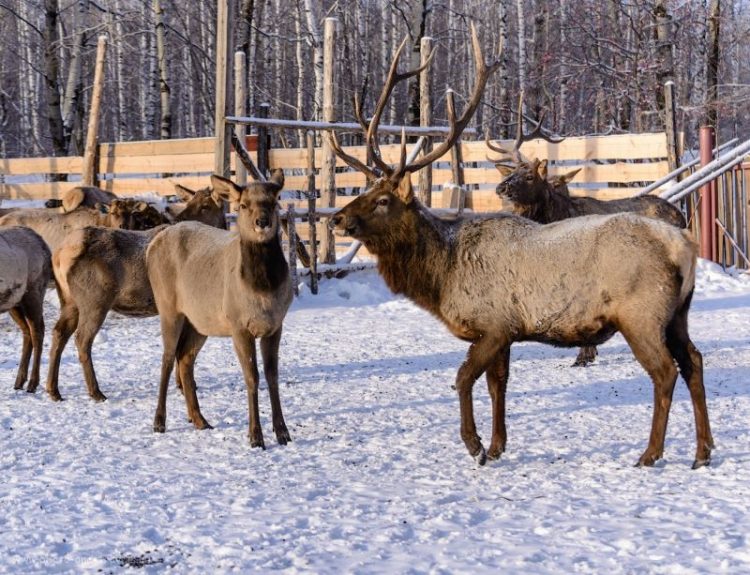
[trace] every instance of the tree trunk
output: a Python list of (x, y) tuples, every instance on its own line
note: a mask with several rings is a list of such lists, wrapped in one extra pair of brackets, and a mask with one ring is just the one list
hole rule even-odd
[(155, 26), (157, 59), (159, 74), (160, 114), (160, 139), (170, 139), (172, 130), (172, 119), (170, 103), (170, 99), (171, 89), (169, 84), (165, 46), (165, 29), (163, 17), (163, 11), (160, 0), (153, 0), (154, 20)]
[(58, 31), (58, 15), (59, 9), (58, 0), (45, 0), (45, 82), (47, 102), (47, 116), (53, 147), (53, 156), (64, 156), (67, 152), (67, 147), (65, 142), (62, 118), (59, 78), (60, 66), (58, 47), (59, 40)]
[[(75, 16), (75, 33), (63, 102), (62, 114), (66, 146), (71, 150), (71, 144), (75, 153), (82, 153), (81, 142), (82, 116), (83, 110), (81, 101), (82, 89), (82, 50), (86, 40), (86, 20), (89, 8), (89, 0), (78, 0)], [(78, 132), (75, 136), (74, 131)]]
[(320, 31), (320, 4), (315, 0), (304, 0), (304, 11), (307, 24), (308, 34), (308, 44), (311, 48), (313, 52), (313, 69), (315, 82), (313, 96), (313, 119), (317, 121), (321, 120), (324, 81), (323, 74), (323, 43)]
[(720, 58), (720, 50), (719, 46), (720, 36), (720, 22), (721, 0), (711, 0), (709, 10), (708, 33), (708, 48), (706, 72), (706, 124), (718, 129), (718, 70)]

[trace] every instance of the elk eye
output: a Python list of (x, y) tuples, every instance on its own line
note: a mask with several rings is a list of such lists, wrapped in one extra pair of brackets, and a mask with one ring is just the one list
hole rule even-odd
[(389, 200), (387, 197), (383, 197), (383, 198), (378, 199), (376, 203), (378, 207), (379, 206), (386, 206), (389, 204)]
[(245, 204), (240, 204), (240, 209), (247, 209), (247, 205)]

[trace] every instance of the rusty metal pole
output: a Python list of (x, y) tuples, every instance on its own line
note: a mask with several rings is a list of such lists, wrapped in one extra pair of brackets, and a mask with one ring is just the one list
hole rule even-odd
[[(715, 197), (715, 186), (714, 182), (709, 182), (700, 189), (700, 257), (714, 261), (715, 241), (715, 206), (716, 202)], [(714, 129), (710, 126), (701, 126), (699, 140), (701, 166), (705, 166), (713, 160), (714, 135)]]

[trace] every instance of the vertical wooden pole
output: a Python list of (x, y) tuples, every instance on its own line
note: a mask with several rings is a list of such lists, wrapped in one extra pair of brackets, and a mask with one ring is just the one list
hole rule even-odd
[[(246, 99), (246, 54), (242, 51), (236, 51), (234, 55), (234, 83), (235, 87), (234, 94), (234, 110), (235, 116), (241, 117), (246, 115), (245, 103)], [(238, 157), (235, 162), (235, 180), (238, 185), (245, 185), (247, 182), (247, 170)], [(235, 132), (240, 142), (245, 145), (246, 126), (238, 123), (235, 127)]]
[[(258, 135), (257, 157), (258, 161), (258, 170), (264, 177), (268, 177), (270, 172), (269, 159), (269, 136), (267, 126), (262, 125), (258, 125), (257, 131)], [(270, 103), (261, 103), (258, 107), (258, 118), (269, 118)]]
[(307, 157), (307, 168), (308, 186), (307, 191), (310, 257), (310, 287), (312, 294), (318, 294), (317, 263), (318, 259), (316, 201), (317, 195), (315, 181), (315, 146), (314, 148), (315, 137), (312, 131), (306, 132)]
[(665, 128), (667, 140), (667, 144), (668, 164), (670, 172), (676, 170), (679, 166), (678, 144), (676, 126), (676, 115), (675, 84), (672, 80), (666, 82), (664, 87), (665, 105)]
[[(432, 83), (432, 78), (430, 66), (420, 73), (420, 126), (431, 126), (432, 122), (432, 109), (431, 105)], [(419, 190), (420, 198), (423, 204), (430, 207), (432, 203), (432, 165), (427, 165), (419, 173)], [(420, 45), (420, 59), (421, 65), (425, 64), (432, 50), (433, 41), (431, 37), (422, 37)], [(426, 137), (422, 154), (424, 155), (432, 150), (432, 138)]]
[(98, 129), (104, 78), (104, 66), (106, 54), (107, 36), (102, 35), (98, 37), (93, 90), (84, 150), (84, 156), (82, 174), (82, 185), (96, 186), (97, 162), (97, 151)]
[[(324, 63), (323, 110), (323, 122), (335, 122), (334, 101), (334, 49), (337, 18), (325, 18), (324, 35)], [(335, 206), (336, 195), (335, 180), (335, 173), (336, 157), (328, 138), (323, 138), (323, 162), (321, 168), (321, 194), (322, 206), (331, 208)], [(333, 231), (326, 225), (321, 236), (321, 260), (327, 264), (334, 264), (336, 259)]]
[(215, 121), (215, 152), (214, 172), (225, 177), (230, 177), (230, 160), (231, 126), (224, 120), (230, 113), (228, 94), (231, 92), (231, 76), (229, 68), (229, 63), (231, 59), (231, 48), (229, 36), (229, 29), (231, 20), (231, 13), (234, 3), (227, 0), (217, 0), (216, 45), (216, 76)]
[[(464, 185), (464, 176), (461, 144), (461, 140), (459, 137), (451, 150), (451, 163), (453, 183), (462, 188)], [(453, 90), (448, 89), (446, 93), (446, 106), (455, 117), (455, 102)]]
[(299, 295), (297, 267), (296, 254), (297, 256), (297, 245), (298, 239), (296, 231), (296, 225), (295, 221), (296, 217), (295, 211), (293, 203), (289, 203), (287, 207), (287, 232), (289, 240), (288, 251), (288, 259), (290, 271), (290, 276), (293, 288), (294, 294)]
[[(715, 189), (712, 181), (701, 187), (700, 194), (700, 256), (713, 262), (715, 229), (715, 199), (713, 198)], [(699, 136), (701, 166), (705, 166), (713, 160), (714, 135), (713, 126), (701, 126)]]

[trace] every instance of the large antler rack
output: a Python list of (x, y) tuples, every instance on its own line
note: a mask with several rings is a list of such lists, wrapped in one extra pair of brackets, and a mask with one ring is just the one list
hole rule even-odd
[[(424, 64), (418, 68), (404, 73), (397, 73), (399, 59), (408, 39), (404, 39), (395, 54), (384, 86), (371, 119), (365, 120), (360, 103), (355, 96), (354, 112), (358, 122), (366, 136), (366, 144), (373, 161), (381, 172), (394, 182), (398, 181), (407, 173), (415, 172), (440, 158), (454, 145), (469, 122), (481, 100), (485, 85), (491, 74), (501, 66), (500, 56), (504, 47), (500, 46), (497, 59), (488, 65), (485, 63), (475, 27), (472, 23), (470, 32), (476, 69), (476, 80), (466, 107), (458, 120), (453, 106), (447, 105), (447, 112), (449, 123), (449, 133), (445, 140), (423, 156), (407, 163), (406, 154), (406, 141), (402, 131), (400, 161), (394, 168), (383, 160), (378, 143), (378, 128), (382, 114), (396, 84), (418, 74), (430, 64), (435, 53), (434, 49)], [(371, 167), (343, 151), (334, 133), (330, 132), (330, 138), (332, 147), (337, 155), (349, 165), (365, 174), (369, 181), (378, 177), (377, 172)]]
[(523, 129), (524, 117), (523, 110), (524, 91), (522, 89), (519, 94), (519, 100), (517, 113), (518, 117), (516, 135), (512, 151), (498, 145), (492, 144), (487, 134), (485, 134), (485, 142), (488, 148), (497, 153), (504, 154), (504, 156), (494, 159), (488, 157), (489, 160), (497, 164), (503, 164), (509, 161), (517, 163), (526, 162), (527, 164), (529, 160), (521, 154), (520, 149), (523, 143), (535, 139), (543, 139), (551, 143), (556, 144), (561, 142), (566, 138), (562, 137), (548, 135), (542, 128), (542, 124), (546, 115), (546, 110), (542, 111), (537, 121), (533, 123), (533, 127), (530, 133), (525, 133)]

